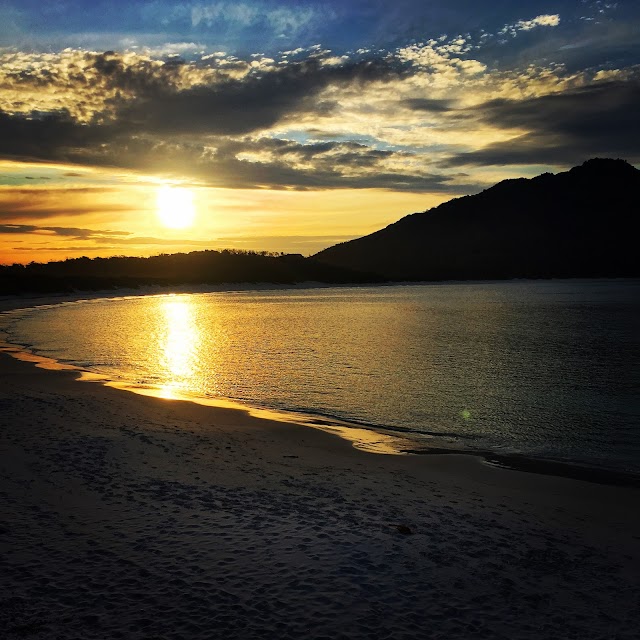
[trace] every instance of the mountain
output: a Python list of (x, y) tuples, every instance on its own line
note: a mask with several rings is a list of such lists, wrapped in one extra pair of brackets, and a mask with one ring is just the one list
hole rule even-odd
[(640, 266), (635, 227), (640, 209), (640, 171), (626, 161), (595, 158), (566, 172), (555, 174), (545, 173), (534, 178), (505, 180), (478, 194), (454, 199), (427, 211), (410, 215), (370, 235), (331, 247), (312, 257), (317, 260), (331, 265), (378, 274), (390, 280), (497, 279), (521, 277), (619, 277), (640, 275)]

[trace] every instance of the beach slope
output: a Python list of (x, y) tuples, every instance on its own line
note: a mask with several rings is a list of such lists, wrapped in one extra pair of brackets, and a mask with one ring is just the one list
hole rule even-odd
[(354, 449), (349, 442), (314, 429), (259, 419), (240, 411), (151, 398), (76, 380), (73, 372), (48, 372), (0, 353), (1, 524), (0, 636), (4, 638), (124, 639), (297, 638), (484, 638), (611, 638), (632, 640), (640, 627), (640, 555), (639, 490), (495, 468), (472, 456), (405, 456), (373, 454)]

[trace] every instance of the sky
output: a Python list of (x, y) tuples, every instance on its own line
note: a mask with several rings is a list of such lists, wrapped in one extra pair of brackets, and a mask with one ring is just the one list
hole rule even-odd
[(451, 198), (476, 193), (502, 179), (566, 170), (592, 157), (614, 157), (640, 164), (640, 3), (635, 0), (612, 2), (597, 0), (392, 0), (260, 1), (0, 0), (0, 264), (39, 262), (83, 256), (140, 255), (226, 248), (311, 254), (336, 243), (373, 232), (410, 213), (428, 209)]

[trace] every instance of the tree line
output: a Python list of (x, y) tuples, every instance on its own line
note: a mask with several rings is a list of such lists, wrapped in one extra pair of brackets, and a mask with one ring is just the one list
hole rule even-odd
[(226, 249), (197, 251), (188, 253), (162, 254), (150, 257), (117, 256), (105, 258), (82, 257), (44, 263), (32, 262), (26, 265), (18, 264), (0, 266), (0, 295), (13, 295), (25, 293), (71, 293), (77, 291), (94, 291), (155, 285), (162, 286), (250, 283), (292, 284), (310, 281), (332, 284), (378, 282), (382, 278), (347, 268), (325, 264), (312, 258), (306, 258), (299, 254), (287, 254)]

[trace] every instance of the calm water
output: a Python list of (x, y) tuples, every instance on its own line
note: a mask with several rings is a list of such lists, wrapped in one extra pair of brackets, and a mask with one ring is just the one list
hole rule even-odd
[(318, 414), (401, 432), (425, 443), (436, 436), (439, 444), (514, 452), (640, 472), (640, 282), (599, 280), (454, 284), (171, 295), (81, 302), (5, 316), (10, 341), (28, 346), (31, 350), (120, 381), (159, 388), (167, 396), (187, 394), (232, 399), (272, 409)]

